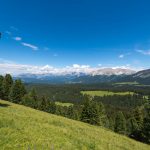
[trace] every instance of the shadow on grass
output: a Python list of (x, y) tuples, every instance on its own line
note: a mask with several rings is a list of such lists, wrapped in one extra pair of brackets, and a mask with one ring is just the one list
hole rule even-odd
[(4, 104), (0, 103), (0, 107), (7, 107), (11, 105), (8, 104)]

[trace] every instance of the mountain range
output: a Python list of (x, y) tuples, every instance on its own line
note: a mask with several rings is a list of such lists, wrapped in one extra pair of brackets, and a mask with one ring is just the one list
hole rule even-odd
[(139, 71), (137, 72), (133, 70), (128, 69), (116, 68), (103, 68), (89, 73), (77, 72), (71, 72), (67, 74), (45, 74), (21, 74), (15, 77), (16, 78), (21, 78), (24, 82), (33, 83), (49, 83), (53, 84), (74, 83), (86, 83), (90, 84), (94, 83), (111, 82), (137, 82), (143, 84), (150, 84), (150, 69)]

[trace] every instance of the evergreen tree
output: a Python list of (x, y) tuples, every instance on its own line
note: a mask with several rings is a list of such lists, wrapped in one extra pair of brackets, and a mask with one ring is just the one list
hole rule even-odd
[(72, 119), (76, 118), (75, 117), (73, 106), (69, 106), (67, 110), (67, 117)]
[(0, 99), (4, 98), (3, 97), (3, 86), (2, 88), (4, 77), (0, 75)]
[(24, 85), (21, 80), (15, 80), (15, 81), (12, 87), (11, 86), (11, 90), (9, 96), (10, 101), (17, 103), (20, 103), (22, 99), (22, 98), (26, 93), (26, 91)]
[(53, 114), (57, 113), (56, 112), (56, 106), (55, 102), (50, 102), (49, 108), (49, 112)]
[(35, 89), (36, 88), (32, 88), (29, 94), (29, 96), (31, 96), (36, 102), (38, 98), (37, 93)]
[(37, 109), (38, 107), (38, 102), (37, 98), (35, 102), (35, 100), (30, 94), (29, 92), (28, 94), (26, 94), (22, 97), (21, 104), (23, 104), (23, 105), (31, 107)]
[(147, 104), (145, 107), (146, 113), (146, 117), (144, 118), (142, 131), (143, 141), (144, 142), (150, 144), (150, 104)]
[(113, 132), (114, 130), (114, 122), (113, 118), (109, 118), (109, 130), (110, 128)]
[(21, 105), (22, 104), (26, 106), (28, 106), (34, 108), (33, 105), (33, 101), (32, 97), (28, 94), (26, 94), (22, 97), (21, 101)]
[(129, 118), (129, 120), (127, 122), (127, 131), (131, 138), (132, 136), (134, 139), (134, 134), (138, 129), (138, 125), (136, 119), (133, 117)]
[(30, 102), (32, 107), (35, 108), (39, 107), (38, 106), (38, 98), (37, 93), (35, 89), (36, 88), (32, 88), (30, 92), (29, 93), (30, 101), (32, 102)]
[(99, 110), (99, 106), (98, 105), (95, 101), (91, 100), (88, 98), (87, 98), (84, 103), (83, 109), (81, 115), (81, 121), (95, 125), (100, 125), (100, 118), (99, 114), (100, 114)]
[(13, 80), (10, 74), (6, 74), (4, 78), (2, 86), (3, 92), (3, 98), (4, 100), (8, 100), (9, 98), (9, 96), (10, 90), (13, 84)]
[(122, 112), (120, 111), (119, 111), (116, 116), (115, 120), (115, 124), (114, 131), (118, 133), (125, 134), (126, 134), (126, 120)]
[(142, 108), (138, 107), (134, 110), (133, 114), (136, 121), (138, 125), (139, 131), (140, 129), (143, 125), (143, 115)]
[(150, 93), (148, 96), (149, 104), (150, 102)]
[(99, 109), (99, 122), (100, 120), (99, 124), (106, 127), (109, 126), (109, 121), (106, 115), (105, 109), (104, 105), (100, 102), (94, 104), (97, 105), (98, 105)]
[(41, 98), (41, 102), (39, 108), (40, 110), (44, 111), (48, 111), (48, 106), (47, 108), (48, 104), (47, 100), (45, 96), (42, 96)]

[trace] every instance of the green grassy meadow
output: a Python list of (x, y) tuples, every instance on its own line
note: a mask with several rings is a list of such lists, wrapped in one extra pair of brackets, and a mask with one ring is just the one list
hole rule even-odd
[(68, 106), (73, 106), (73, 104), (71, 103), (67, 103), (59, 102), (55, 102), (56, 105), (70, 107)]
[(36, 110), (23, 106), (0, 100), (0, 150), (59, 150), (146, 150), (150, 149), (150, 146), (133, 140), (125, 136), (120, 135), (112, 132), (102, 127), (94, 126), (88, 124), (58, 116), (50, 114)]
[(116, 85), (141, 85), (139, 83), (135, 81), (136, 82), (120, 82), (113, 84)]
[(110, 94), (110, 96), (113, 95), (126, 95), (131, 94), (131, 95), (135, 93), (131, 92), (127, 92), (129, 91), (125, 92), (118, 92), (104, 91), (81, 91), (82, 95), (83, 94), (89, 95), (94, 97), (95, 96), (99, 96), (103, 97), (105, 94), (105, 96), (109, 96)]

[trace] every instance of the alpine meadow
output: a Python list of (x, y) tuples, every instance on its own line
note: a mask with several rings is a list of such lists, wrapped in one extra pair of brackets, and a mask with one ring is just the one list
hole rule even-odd
[(150, 150), (150, 39), (150, 1), (146, 0), (107, 0), (103, 1), (95, 0), (38, 0), (0, 0), (0, 101), (0, 150)]

